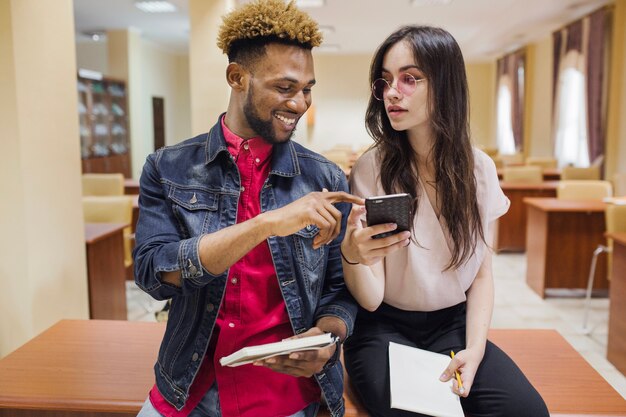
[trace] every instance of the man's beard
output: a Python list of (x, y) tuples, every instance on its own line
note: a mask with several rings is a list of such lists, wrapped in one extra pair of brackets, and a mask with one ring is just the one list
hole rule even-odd
[(276, 135), (272, 120), (273, 116), (270, 116), (269, 121), (264, 120), (259, 116), (253, 103), (254, 89), (251, 84), (246, 101), (243, 108), (244, 115), (249, 126), (269, 144), (279, 144), (288, 141), (293, 135), (295, 128), (291, 131), (288, 137), (283, 140), (279, 140)]

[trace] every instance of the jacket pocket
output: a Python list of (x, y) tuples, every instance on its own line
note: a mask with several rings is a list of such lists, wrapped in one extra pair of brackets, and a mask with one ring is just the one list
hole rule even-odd
[(186, 188), (180, 188), (172, 185), (169, 194), (169, 198), (172, 203), (172, 209), (186, 238), (217, 230), (219, 223), (219, 193), (202, 189)]
[(314, 237), (318, 234), (319, 230), (318, 226), (310, 225), (305, 228), (300, 230), (293, 235), (298, 263), (300, 263), (310, 270), (315, 271), (320, 267), (322, 259), (324, 258), (325, 248), (324, 246), (317, 249), (313, 249), (313, 243)]

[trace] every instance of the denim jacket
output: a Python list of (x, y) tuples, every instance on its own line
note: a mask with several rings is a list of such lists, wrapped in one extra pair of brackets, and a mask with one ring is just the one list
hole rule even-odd
[[(211, 131), (173, 146), (160, 149), (147, 157), (140, 180), (140, 212), (136, 232), (136, 245), (134, 253), (136, 284), (154, 298), (172, 300), (165, 333), (155, 366), (156, 383), (163, 397), (178, 409), (182, 408), (188, 397), (190, 386), (207, 351), (224, 292), (228, 271), (214, 275), (205, 270), (200, 263), (198, 245), (200, 237), (236, 223), (240, 184), (239, 170), (229, 154), (219, 120)], [(316, 226), (309, 226), (287, 237), (272, 236), (267, 239), (282, 294), (294, 333), (299, 334), (311, 328), (320, 317), (335, 316), (344, 321), (350, 336), (357, 308), (344, 283), (339, 247), (350, 208), (348, 203), (336, 203), (337, 208), (342, 212), (342, 233), (330, 244), (315, 250), (311, 245), (318, 230)], [(313, 191), (321, 191), (324, 187), (330, 191), (348, 191), (345, 175), (336, 165), (292, 141), (273, 146), (271, 170), (261, 192), (260, 199), (262, 212), (279, 208)], [(322, 371), (315, 375), (333, 417), (344, 415), (343, 390), (343, 370), (340, 362), (335, 358), (328, 362)], [(161, 281), (161, 272), (181, 271), (182, 286), (178, 287)]]

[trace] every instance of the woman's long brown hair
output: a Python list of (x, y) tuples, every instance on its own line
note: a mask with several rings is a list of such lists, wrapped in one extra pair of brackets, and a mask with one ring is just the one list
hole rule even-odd
[[(399, 42), (406, 42), (412, 50), (416, 62), (428, 81), (430, 106), (430, 121), (435, 137), (432, 153), (435, 164), (435, 176), (437, 197), (441, 203), (441, 214), (447, 223), (448, 231), (453, 241), (452, 256), (446, 270), (460, 268), (473, 254), (479, 239), (485, 240), (477, 202), (473, 151), (470, 143), (468, 89), (464, 62), (460, 48), (454, 38), (443, 29), (425, 26), (405, 26), (390, 35), (379, 47), (373, 58), (370, 71), (370, 83), (381, 77), (384, 57), (389, 48)], [(366, 115), (366, 127), (380, 152), (381, 160), (380, 179), (386, 194), (405, 192), (416, 197), (414, 201), (413, 213), (417, 213), (419, 195), (415, 196), (419, 180), (419, 172), (416, 158), (405, 131), (393, 130), (385, 111), (384, 102), (370, 97)], [(412, 234), (419, 240), (419, 233), (411, 229)]]

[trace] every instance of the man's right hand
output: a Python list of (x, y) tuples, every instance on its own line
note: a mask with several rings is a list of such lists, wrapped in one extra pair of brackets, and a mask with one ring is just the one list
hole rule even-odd
[(334, 192), (324, 191), (320, 192), (313, 192), (281, 208), (263, 213), (264, 220), (268, 222), (271, 235), (280, 236), (288, 236), (309, 225), (316, 225), (319, 229), (319, 233), (314, 237), (313, 246), (316, 250), (323, 245), (328, 244), (338, 236), (341, 230), (341, 212), (332, 204), (339, 202), (353, 203), (363, 205), (363, 199), (342, 191)]

